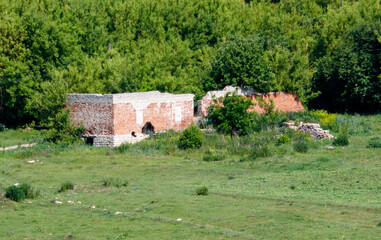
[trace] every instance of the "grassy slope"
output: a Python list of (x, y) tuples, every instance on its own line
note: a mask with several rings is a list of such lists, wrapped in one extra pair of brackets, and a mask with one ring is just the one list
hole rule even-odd
[(16, 145), (32, 143), (38, 141), (41, 137), (41, 132), (34, 130), (25, 130), (27, 129), (21, 130), (15, 130), (11, 129), (4, 132), (0, 132), (0, 147), (6, 147)]
[[(381, 136), (380, 116), (370, 118), (374, 123), (372, 134), (351, 137), (350, 146), (329, 151), (322, 147), (305, 154), (294, 153), (246, 162), (240, 162), (234, 158), (219, 162), (203, 162), (200, 151), (181, 151), (169, 156), (158, 154), (109, 154), (110, 149), (85, 147), (77, 147), (61, 152), (55, 152), (47, 147), (17, 150), (0, 154), (0, 183), (3, 189), (17, 182), (29, 181), (40, 189), (42, 194), (40, 198), (16, 204), (2, 199), (0, 215), (0, 239), (36, 238), (43, 239), (60, 238), (73, 236), (77, 239), (214, 239), (235, 237), (245, 239), (339, 239), (377, 239), (381, 233), (381, 226), (376, 226), (381, 220), (381, 149), (365, 149), (367, 140), (373, 136)], [(130, 181), (129, 187), (113, 188), (102, 188), (101, 183), (106, 177), (117, 177)], [(69, 180), (73, 181), (78, 188), (74, 191), (58, 193), (60, 184)], [(208, 186), (210, 195), (201, 197), (194, 194), (195, 188), (202, 185)], [(27, 164), (26, 160), (39, 160), (38, 164)], [(56, 198), (64, 203), (59, 205), (50, 202)], [(83, 203), (69, 204), (68, 200)], [(125, 213), (120, 215), (114, 215), (118, 211)], [(175, 220), (182, 217), (181, 223)], [(96, 208), (90, 209), (93, 204)]]

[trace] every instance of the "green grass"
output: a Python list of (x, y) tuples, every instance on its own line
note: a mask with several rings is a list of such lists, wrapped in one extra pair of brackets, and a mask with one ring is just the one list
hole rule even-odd
[[(127, 148), (124, 152), (116, 151), (112, 154), (108, 148), (98, 148), (81, 145), (64, 148), (53, 145), (41, 145), (28, 149), (21, 149), (0, 153), (0, 186), (2, 193), (8, 187), (16, 183), (29, 182), (40, 191), (40, 198), (15, 203), (0, 197), (0, 239), (208, 239), (378, 239), (381, 233), (381, 227), (377, 226), (381, 220), (381, 148), (366, 148), (369, 138), (381, 136), (381, 117), (377, 116), (364, 117), (374, 125), (369, 134), (351, 135), (348, 146), (327, 150), (325, 144), (320, 144), (305, 153), (294, 152), (292, 145), (272, 146), (274, 154), (265, 158), (258, 158), (241, 161), (238, 154), (230, 154), (224, 161), (203, 161), (204, 150), (212, 148), (222, 149), (224, 139), (206, 140), (205, 146), (198, 150), (178, 150), (154, 140)], [(128, 186), (114, 187), (103, 187), (104, 181), (110, 178), (128, 181)], [(75, 190), (58, 193), (61, 184), (68, 181), (75, 182)], [(197, 196), (195, 189), (205, 185), (208, 189), (208, 196)], [(233, 140), (235, 144), (250, 144), (249, 140)], [(27, 164), (28, 160), (35, 160), (36, 164)], [(62, 204), (52, 203), (60, 200)], [(161, 151), (159, 145), (166, 149)]]
[(43, 137), (44, 131), (39, 131), (31, 129), (30, 130), (24, 129), (14, 130), (16, 129), (10, 129), (3, 132), (0, 132), (0, 148), (5, 147), (7, 147), (15, 145), (27, 144), (36, 142), (40, 141)]

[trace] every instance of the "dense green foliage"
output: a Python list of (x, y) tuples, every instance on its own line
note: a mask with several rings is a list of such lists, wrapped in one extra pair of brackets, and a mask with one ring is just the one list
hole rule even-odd
[(267, 101), (262, 98), (258, 97), (258, 105), (262, 107), (265, 113), (259, 114), (251, 109), (254, 105), (251, 99), (240, 96), (234, 94), (229, 97), (229, 93), (225, 98), (216, 100), (214, 105), (211, 105), (208, 111), (210, 121), (215, 129), (222, 133), (236, 136), (245, 135), (251, 132), (256, 132), (269, 130), (281, 125), (282, 122), (287, 119), (287, 114), (275, 111), (275, 106), (273, 100)]
[(288, 144), (290, 143), (290, 139), (287, 135), (283, 135), (279, 137), (278, 136), (276, 144), (279, 146), (280, 145), (284, 144)]
[(209, 112), (209, 117), (212, 122), (214, 127), (219, 131), (223, 133), (234, 135), (245, 135), (251, 130), (252, 126), (252, 121), (254, 118), (255, 113), (251, 112), (248, 112), (248, 110), (253, 104), (251, 100), (246, 98), (242, 96), (232, 95), (234, 96), (227, 96), (223, 98), (221, 104), (215, 104), (210, 107)]
[(39, 196), (39, 191), (34, 188), (29, 184), (28, 183), (24, 183), (18, 186), (11, 186), (6, 189), (5, 197), (9, 199), (14, 201), (19, 202), (25, 199), (33, 199)]
[(326, 106), (326, 108), (332, 111), (344, 111), (371, 112), (375, 109), (381, 109), (381, 24), (377, 21), (376, 23), (360, 24), (343, 36), (342, 40), (331, 56), (324, 57), (319, 62), (314, 85), (322, 94), (315, 99), (315, 103), (317, 107), (321, 107)]
[(215, 59), (212, 63), (212, 77), (206, 87), (210, 89), (221, 89), (229, 85), (238, 86), (248, 86), (255, 87), (257, 91), (266, 93), (271, 91), (274, 87), (274, 81), (275, 75), (271, 70), (269, 64), (263, 57), (266, 45), (266, 39), (255, 36), (249, 36), (245, 38), (240, 36), (229, 40), (219, 48)]
[(196, 188), (196, 193), (197, 195), (206, 196), (208, 195), (208, 188), (206, 186), (203, 186)]
[[(34, 121), (44, 124), (63, 107), (66, 92), (105, 93), (156, 90), (178, 93), (191, 92), (199, 99), (205, 91), (228, 84), (248, 84), (262, 92), (283, 90), (297, 93), (302, 102), (307, 103), (320, 93), (320, 97), (314, 102), (314, 106), (331, 110), (376, 112), (380, 110), (380, 35), (379, 30), (381, 14), (379, 0), (295, 0), (277, 1), (255, 0), (251, 1), (233, 0), (149, 0), (135, 1), (113, 0), (91, 0), (75, 1), (67, 0), (11, 1), (1, 0), (0, 8), (0, 122), (9, 125), (23, 124)], [(327, 99), (335, 102), (327, 105)]]
[(46, 140), (51, 142), (56, 143), (70, 144), (79, 142), (81, 137), (85, 130), (83, 126), (77, 126), (73, 124), (70, 120), (69, 109), (63, 109), (57, 113), (54, 117), (49, 119), (50, 121), (48, 126), (51, 128), (47, 131)]
[(199, 148), (202, 146), (203, 140), (203, 135), (200, 129), (195, 125), (192, 125), (186, 129), (182, 132), (180, 136), (177, 144), (180, 149), (186, 149)]
[(6, 191), (5, 197), (13, 201), (19, 202), (25, 199), (25, 194), (23, 190), (16, 186), (11, 186), (7, 188)]

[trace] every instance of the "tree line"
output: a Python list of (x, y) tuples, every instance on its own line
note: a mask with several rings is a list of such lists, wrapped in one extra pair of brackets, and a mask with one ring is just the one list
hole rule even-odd
[(342, 112), (379, 112), (381, 108), (381, 14), (380, 0), (285, 0), (281, 1), (271, 0), (142, 0), (138, 1), (116, 0), (38, 0), (34, 1), (18, 0), (14, 1), (0, 0), (0, 121), (7, 124), (22, 124), (34, 121), (42, 124), (62, 109), (67, 92), (94, 93), (113, 93), (156, 90), (175, 93), (194, 93), (199, 100), (206, 91), (222, 88), (227, 85), (251, 86), (259, 92), (282, 91), (295, 92), (306, 106)]

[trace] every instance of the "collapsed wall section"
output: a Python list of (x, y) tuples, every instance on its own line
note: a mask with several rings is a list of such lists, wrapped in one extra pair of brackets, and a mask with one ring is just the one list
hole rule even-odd
[[(305, 111), (305, 110), (299, 99), (297, 97), (295, 93), (277, 92), (273, 92), (266, 94), (262, 94), (255, 92), (255, 90), (248, 88), (241, 89), (228, 86), (220, 91), (211, 91), (206, 94), (202, 99), (197, 102), (198, 103), (197, 116), (200, 117), (208, 117), (208, 109), (211, 105), (215, 104), (215, 100), (221, 99), (228, 95), (232, 95), (233, 91), (237, 95), (243, 96), (251, 99), (255, 106), (248, 110), (259, 113), (264, 113), (265, 111), (264, 107), (259, 106), (257, 98), (261, 98), (269, 103), (271, 98), (273, 101), (275, 106), (275, 110), (282, 112), (294, 112)], [(222, 104), (220, 101), (218, 104)]]
[(271, 92), (273, 93), (263, 94), (254, 94), (246, 97), (250, 97), (252, 101), (255, 105), (251, 110), (260, 114), (265, 112), (264, 108), (259, 106), (257, 98), (261, 98), (264, 99), (268, 104), (272, 98), (273, 102), (274, 102), (275, 110), (282, 112), (298, 112), (305, 111), (304, 107), (303, 106), (298, 98), (295, 93), (277, 92)]

